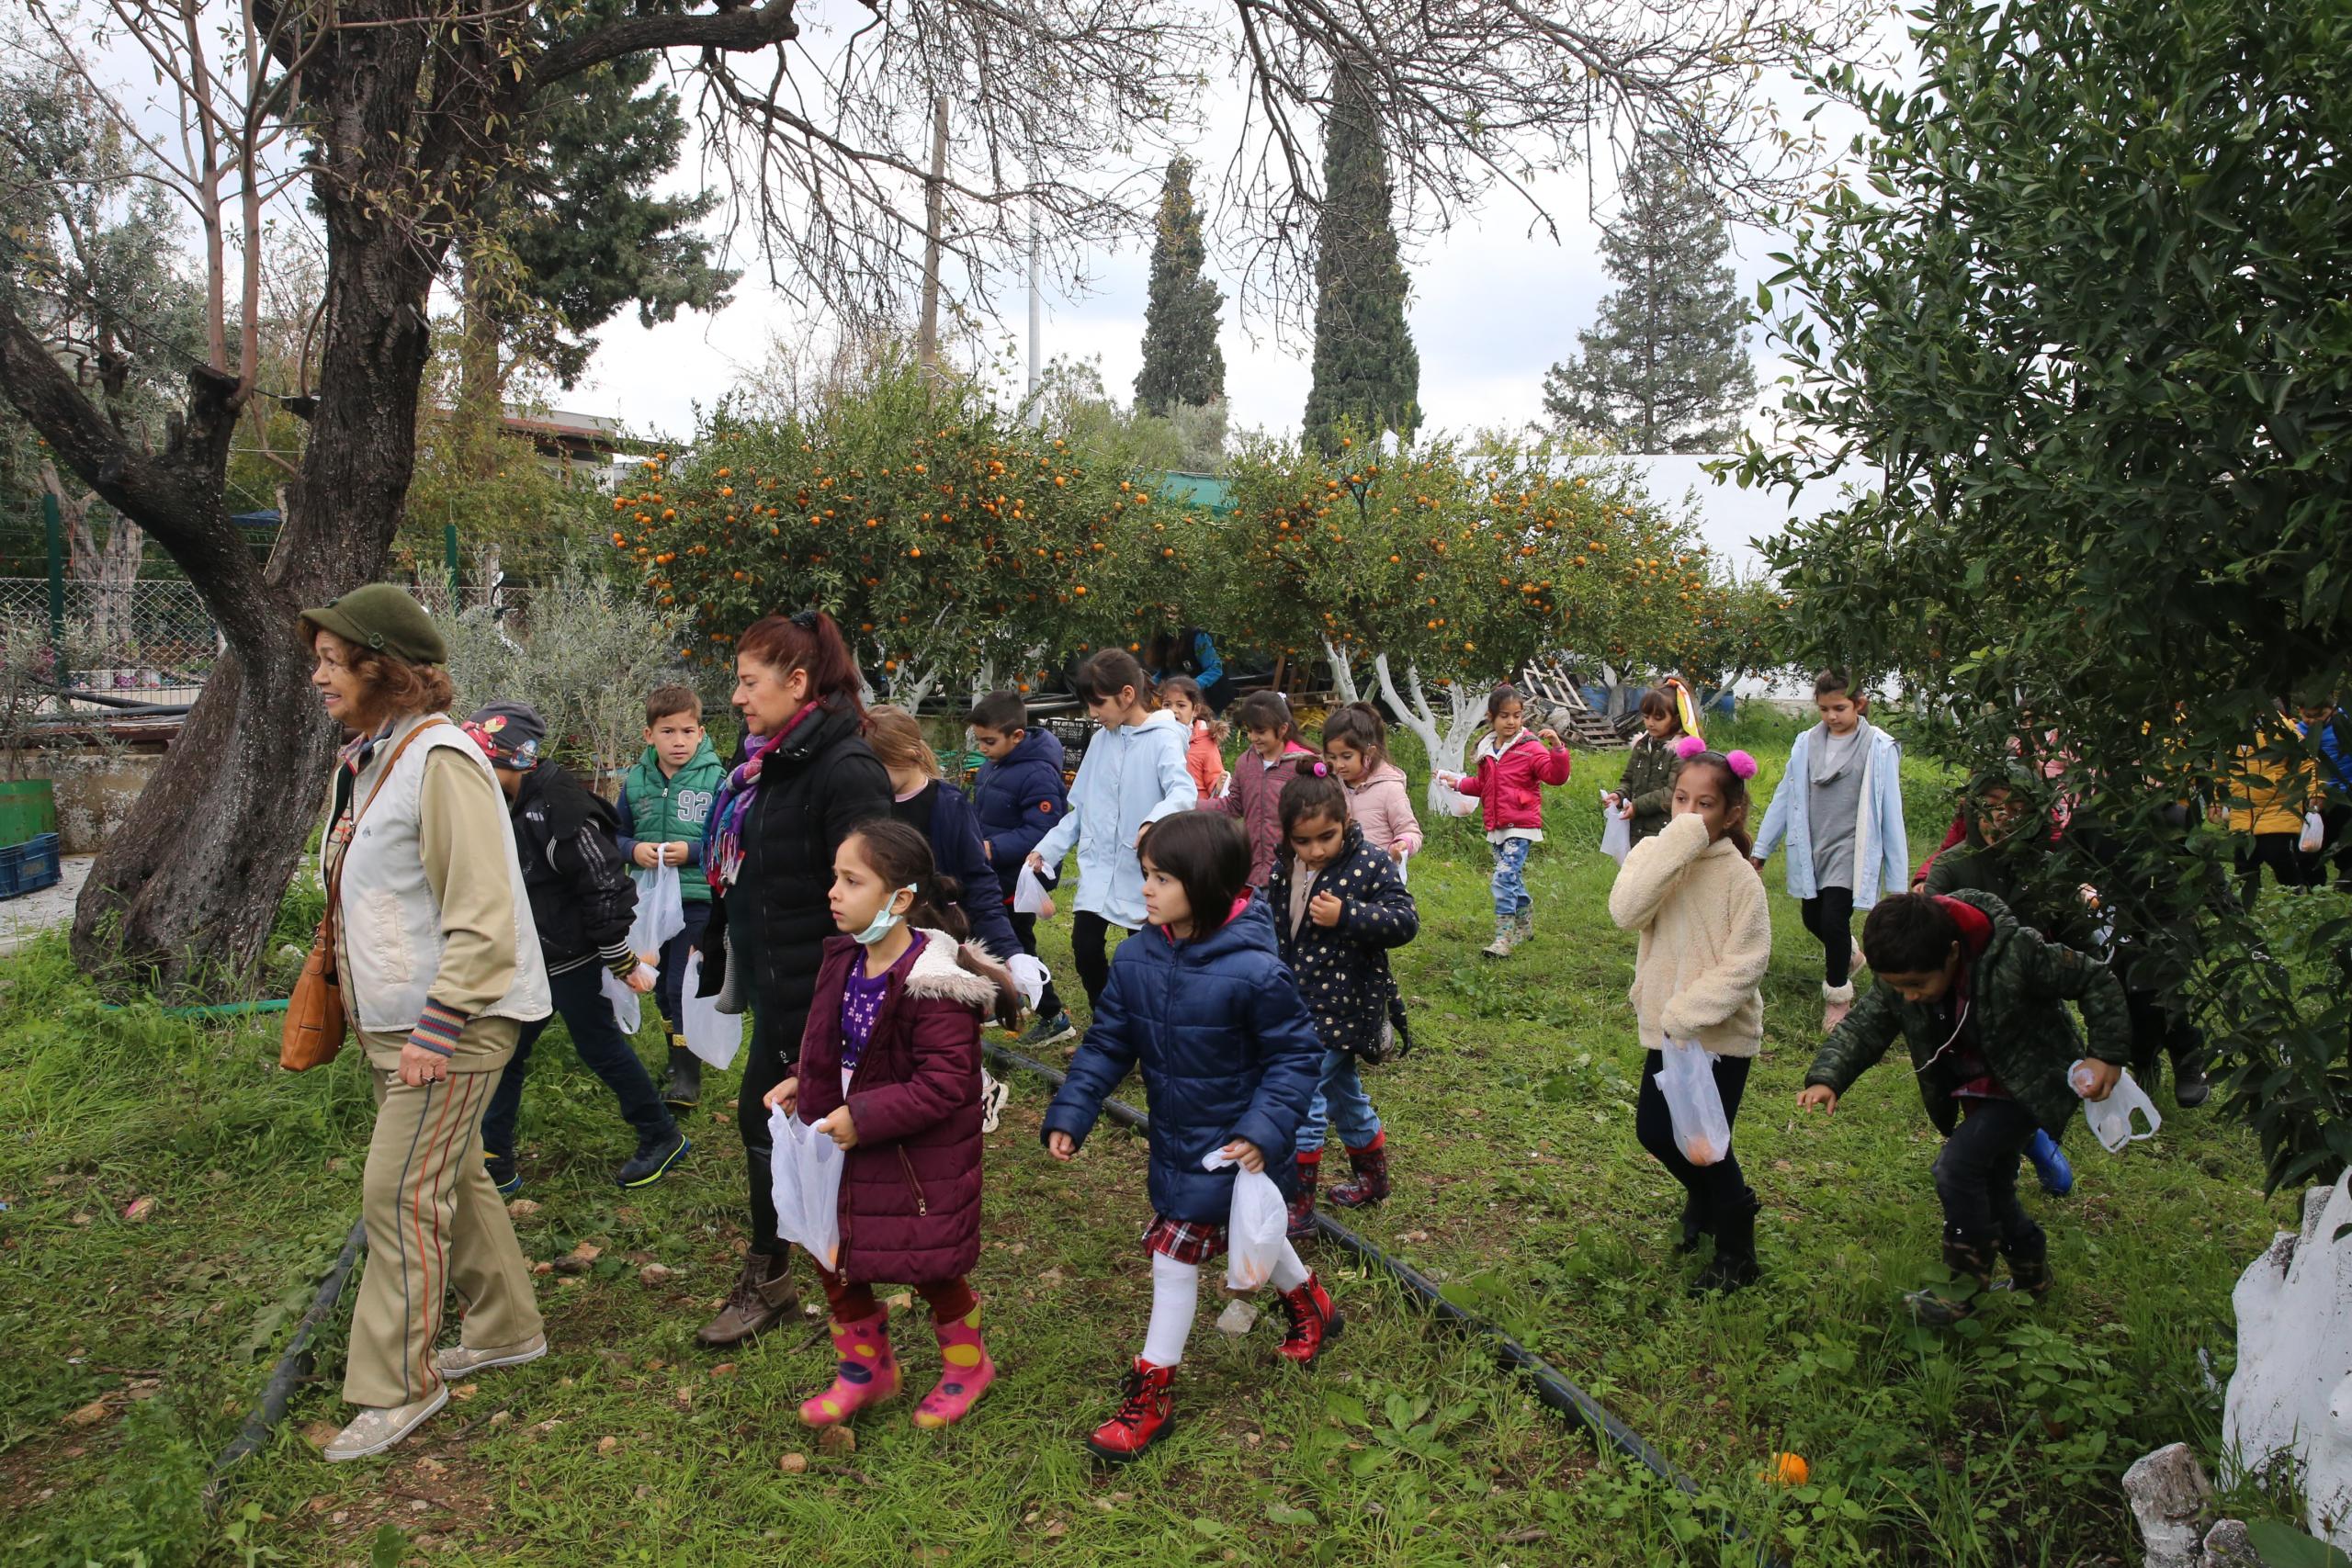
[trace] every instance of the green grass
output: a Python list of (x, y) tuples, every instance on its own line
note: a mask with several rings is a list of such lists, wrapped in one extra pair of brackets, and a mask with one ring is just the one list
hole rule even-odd
[[(208, 1458), (231, 1438), (356, 1210), (369, 1103), (356, 1055), (302, 1077), (276, 1073), (273, 1034), (102, 1010), (54, 941), (17, 958), (0, 987), (0, 1551), (12, 1564), (149, 1562), (732, 1563), (818, 1554), (826, 1563), (1668, 1563), (1741, 1561), (1691, 1508), (1568, 1427), (1385, 1282), (1322, 1258), (1351, 1326), (1324, 1365), (1306, 1374), (1277, 1363), (1270, 1325), (1232, 1343), (1201, 1321), (1180, 1386), (1184, 1428), (1143, 1465), (1098, 1472), (1079, 1450), (1141, 1336), (1148, 1301), (1141, 1143), (1107, 1127), (1077, 1164), (1056, 1167), (1035, 1145), (1043, 1086), (1024, 1078), (989, 1151), (986, 1247), (978, 1274), (1004, 1379), (961, 1429), (919, 1435), (898, 1404), (860, 1423), (854, 1453), (820, 1453), (791, 1412), (830, 1372), (816, 1322), (722, 1360), (689, 1337), (734, 1276), (743, 1229), (728, 1074), (714, 1080), (686, 1173), (642, 1194), (609, 1185), (628, 1137), (598, 1086), (560, 1047), (538, 1051), (521, 1131), (533, 1213), (517, 1228), (534, 1259), (600, 1247), (587, 1275), (540, 1280), (556, 1355), (490, 1376), (386, 1461), (328, 1468), (309, 1438), (341, 1420), (339, 1327), (278, 1438), (234, 1474), (221, 1519), (204, 1523), (193, 1503)], [(1777, 885), (1767, 1041), (1738, 1129), (1740, 1156), (1763, 1201), (1764, 1284), (1724, 1302), (1690, 1303), (1670, 1243), (1678, 1192), (1631, 1135), (1639, 1057), (1625, 993), (1634, 942), (1607, 924), (1596, 790), (1621, 763), (1588, 756), (1550, 807), (1551, 838), (1531, 863), (1539, 938), (1499, 965), (1474, 954), (1489, 933), (1486, 849), (1469, 822), (1440, 822), (1412, 873), (1424, 933), (1400, 958), (1419, 1049), (1369, 1079), (1394, 1141), (1398, 1194), (1363, 1227), (1547, 1355), (1798, 1563), (2092, 1563), (2131, 1540), (2116, 1478), (2139, 1452), (2183, 1438), (2212, 1454), (2220, 1415), (2197, 1358), (2228, 1375), (2231, 1283), (2293, 1206), (2262, 1197), (2251, 1140), (2208, 1111), (2173, 1111), (2160, 1138), (2112, 1158), (2078, 1133), (2075, 1196), (2028, 1201), (2050, 1228), (2060, 1287), (2041, 1308), (1997, 1305), (1965, 1337), (1909, 1328), (1898, 1294), (1933, 1271), (1939, 1214), (1926, 1174), (1937, 1144), (1899, 1064), (1866, 1076), (1829, 1122), (1793, 1111), (1818, 1024), (1817, 953)], [(1920, 840), (1940, 836), (1940, 779), (1905, 776)], [(1773, 1491), (1756, 1472), (1775, 1450), (1808, 1457), (1812, 1484)], [(1777, 777), (1790, 727), (1765, 721), (1739, 733)], [(910, 1377), (926, 1388), (936, 1352), (916, 1343)], [(677, 1271), (658, 1288), (638, 1279), (651, 1260)]]

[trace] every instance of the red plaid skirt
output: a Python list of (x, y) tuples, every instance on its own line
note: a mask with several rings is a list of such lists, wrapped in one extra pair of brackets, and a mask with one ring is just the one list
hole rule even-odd
[(1227, 1231), (1225, 1225), (1176, 1221), (1164, 1215), (1159, 1215), (1144, 1229), (1142, 1239), (1146, 1250), (1184, 1264), (1198, 1265), (1225, 1253), (1227, 1247)]

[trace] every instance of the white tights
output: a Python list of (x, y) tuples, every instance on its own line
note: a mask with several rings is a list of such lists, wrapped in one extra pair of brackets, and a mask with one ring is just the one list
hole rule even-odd
[[(1155, 1253), (1152, 1258), (1153, 1304), (1142, 1353), (1144, 1359), (1159, 1367), (1178, 1366), (1197, 1312), (1201, 1268)], [(1302, 1286), (1312, 1275), (1287, 1240), (1272, 1273), (1272, 1282), (1278, 1291), (1287, 1292)]]

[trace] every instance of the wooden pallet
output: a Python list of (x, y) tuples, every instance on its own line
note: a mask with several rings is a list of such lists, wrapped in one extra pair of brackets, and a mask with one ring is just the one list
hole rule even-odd
[[(1573, 677), (1556, 660), (1532, 660), (1522, 670), (1518, 684), (1532, 699), (1555, 711), (1555, 726), (1567, 731), (1565, 737), (1571, 746), (1589, 750), (1613, 750), (1628, 748), (1631, 739), (1613, 721), (1591, 709)], [(1566, 724), (1561, 724), (1556, 715), (1566, 713)]]

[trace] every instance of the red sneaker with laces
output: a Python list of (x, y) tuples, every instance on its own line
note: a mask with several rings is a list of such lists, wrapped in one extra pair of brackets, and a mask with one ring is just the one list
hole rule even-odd
[(1346, 1322), (1317, 1279), (1312, 1273), (1296, 1290), (1278, 1292), (1279, 1303), (1290, 1325), (1279, 1352), (1300, 1365), (1313, 1364), (1327, 1345), (1340, 1337)]
[(1174, 1428), (1170, 1388), (1174, 1369), (1137, 1359), (1125, 1379), (1121, 1402), (1115, 1413), (1087, 1439), (1087, 1448), (1098, 1458), (1119, 1463), (1133, 1461)]

